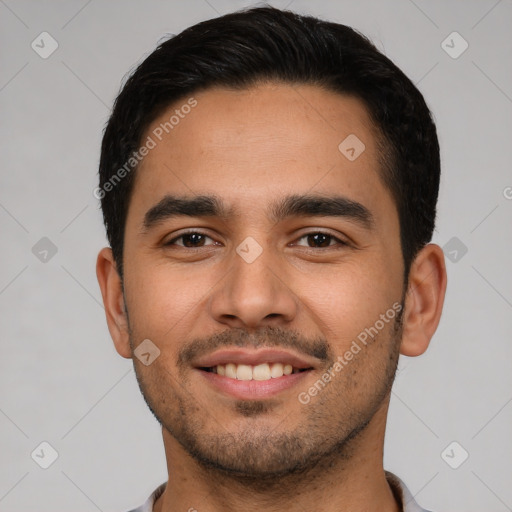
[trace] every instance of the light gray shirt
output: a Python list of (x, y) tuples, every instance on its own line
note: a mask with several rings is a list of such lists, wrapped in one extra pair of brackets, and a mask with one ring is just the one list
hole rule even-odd
[[(386, 472), (387, 479), (397, 500), (402, 506), (402, 511), (405, 512), (429, 512), (419, 506), (410, 492), (402, 481), (392, 473)], [(164, 491), (166, 486), (166, 482), (164, 482), (151, 494), (144, 504), (137, 508), (128, 512), (153, 512), (153, 506), (155, 502), (161, 495)]]

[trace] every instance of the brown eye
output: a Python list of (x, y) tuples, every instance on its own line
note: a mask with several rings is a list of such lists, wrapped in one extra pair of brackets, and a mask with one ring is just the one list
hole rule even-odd
[(202, 246), (204, 245), (205, 237), (204, 235), (197, 233), (192, 233), (190, 234), (184, 235), (182, 236), (183, 244), (186, 247), (195, 247)]
[[(164, 244), (167, 246), (177, 245), (178, 246), (188, 248), (197, 248), (205, 246), (206, 239), (212, 240), (211, 237), (199, 232), (190, 232), (181, 235)], [(181, 241), (181, 243), (178, 242)]]
[(308, 244), (311, 246), (317, 246), (324, 247), (329, 246), (331, 241), (333, 237), (324, 233), (314, 233), (316, 234), (311, 234), (307, 235)]
[(312, 248), (322, 248), (333, 247), (341, 245), (348, 245), (338, 238), (334, 236), (329, 233), (323, 232), (314, 232), (303, 235), (299, 240), (304, 240), (307, 242), (305, 244), (299, 243), (296, 245), (302, 246), (306, 246)]

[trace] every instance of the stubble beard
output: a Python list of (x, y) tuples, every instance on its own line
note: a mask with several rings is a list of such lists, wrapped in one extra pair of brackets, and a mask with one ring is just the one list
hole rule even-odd
[[(342, 467), (355, 453), (357, 444), (378, 410), (387, 404), (397, 368), (402, 328), (402, 309), (389, 330), (380, 333), (362, 350), (369, 351), (381, 346), (381, 358), (374, 370), (365, 372), (372, 374), (372, 392), (364, 398), (364, 403), (351, 403), (345, 400), (347, 389), (355, 385), (353, 379), (360, 378), (365, 371), (363, 356), (359, 361), (355, 359), (343, 370), (341, 375), (308, 404), (303, 406), (300, 413), (304, 419), (291, 430), (280, 429), (281, 422), (271, 428), (266, 421), (259, 421), (272, 414), (273, 408), (265, 401), (235, 401), (233, 411), (240, 417), (247, 418), (247, 428), (237, 432), (228, 432), (213, 414), (210, 418), (204, 405), (185, 389), (178, 382), (166, 369), (160, 368), (149, 378), (134, 364), (138, 383), (147, 405), (159, 423), (199, 465), (211, 474), (236, 480), (256, 490), (278, 488), (286, 482), (311, 481), (314, 473)], [(172, 396), (161, 394), (164, 389), (175, 390)], [(130, 342), (133, 348), (132, 334), (130, 330)], [(334, 359), (325, 367), (332, 367)], [(369, 384), (365, 380), (363, 387)]]

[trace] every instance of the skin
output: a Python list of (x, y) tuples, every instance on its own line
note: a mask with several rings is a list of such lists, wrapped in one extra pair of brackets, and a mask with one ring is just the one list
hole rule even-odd
[[(380, 177), (376, 136), (362, 102), (309, 85), (261, 84), (242, 91), (213, 88), (194, 95), (198, 104), (145, 158), (138, 169), (126, 223), (124, 257), (124, 294), (110, 248), (103, 248), (98, 256), (97, 268), (109, 329), (119, 355), (133, 359), (142, 394), (161, 424), (170, 480), (154, 507), (155, 512), (196, 509), (202, 512), (245, 510), (332, 511), (399, 511), (382, 467), (384, 434), (391, 386), (399, 353), (412, 357), (424, 353), (439, 323), (446, 286), (446, 273), (442, 249), (430, 243), (419, 252), (410, 270), (407, 293), (403, 294), (403, 266), (396, 206)], [(209, 348), (233, 347), (238, 342), (242, 347), (281, 346), (307, 358), (313, 367), (298, 385), (262, 400), (239, 400), (213, 389), (189, 363), (179, 363), (192, 346), (203, 356)], [(294, 216), (275, 222), (267, 216), (270, 203), (290, 194), (333, 195), (333, 191), (365, 206), (375, 218), (372, 230), (347, 217)], [(143, 228), (144, 215), (167, 194), (192, 196), (216, 194), (232, 209), (226, 217), (177, 217), (164, 220), (148, 231)], [(404, 298), (402, 325), (392, 320), (306, 406), (297, 399), (298, 393), (309, 389), (361, 333)], [(148, 367), (133, 356), (133, 351), (143, 339), (149, 339), (160, 349), (160, 356)], [(349, 161), (337, 147), (350, 134), (355, 134), (367, 147), (355, 161)], [(254, 237), (263, 251), (250, 265), (235, 250), (246, 237)], [(184, 247), (184, 238), (164, 247), (187, 229), (203, 233), (198, 250)], [(322, 248), (306, 235), (321, 231), (334, 236)], [(186, 100), (167, 109), (149, 128), (146, 136)], [(324, 348), (324, 357), (312, 357), (311, 347)]]

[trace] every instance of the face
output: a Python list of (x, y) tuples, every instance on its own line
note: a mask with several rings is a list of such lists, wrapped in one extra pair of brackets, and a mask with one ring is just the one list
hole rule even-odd
[[(138, 381), (148, 405), (177, 445), (196, 460), (231, 473), (261, 478), (303, 470), (354, 442), (386, 405), (400, 346), (399, 309), (402, 302), (403, 268), (397, 211), (390, 193), (381, 180), (376, 138), (366, 110), (358, 100), (313, 87), (268, 84), (241, 91), (214, 88), (194, 95), (197, 105), (183, 110), (187, 98), (165, 111), (146, 132), (156, 143), (138, 168), (126, 223), (124, 255), (124, 291), (132, 350), (148, 338), (161, 353), (148, 367), (134, 357)], [(167, 134), (157, 129), (178, 109), (182, 114)]]

